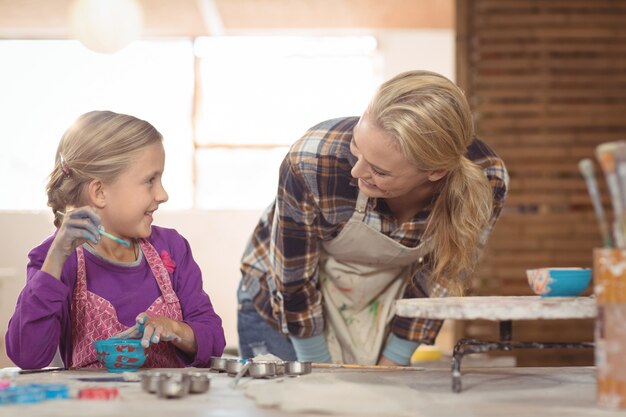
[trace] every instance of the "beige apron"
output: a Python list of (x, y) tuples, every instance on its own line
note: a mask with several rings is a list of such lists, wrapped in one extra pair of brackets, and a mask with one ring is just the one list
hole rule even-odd
[(422, 242), (417, 248), (408, 248), (364, 223), (365, 213), (368, 197), (359, 190), (356, 208), (354, 214), (336, 238), (322, 244), (320, 264), (320, 276), (326, 325), (325, 330), (328, 346), (333, 362), (342, 363), (376, 364), (387, 335), (387, 327), (395, 313), (394, 302), (401, 297), (406, 284), (417, 266), (431, 249), (430, 241)]

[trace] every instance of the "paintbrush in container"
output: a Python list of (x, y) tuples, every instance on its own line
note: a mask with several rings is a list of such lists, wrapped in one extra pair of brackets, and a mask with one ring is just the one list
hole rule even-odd
[(622, 215), (623, 212), (622, 197), (615, 165), (615, 151), (621, 142), (609, 142), (601, 144), (596, 147), (596, 154), (597, 158), (606, 178), (614, 214), (613, 230), (615, 245), (621, 248), (625, 246), (623, 230), (622, 226), (623, 222)]
[(613, 243), (604, 211), (601, 201), (598, 189), (598, 185), (595, 177), (592, 159), (586, 158), (579, 162), (579, 169), (585, 181), (599, 225), (600, 230), (603, 241), (604, 247), (612, 247)]
[[(110, 239), (127, 247), (130, 247), (130, 242), (127, 241), (111, 234), (105, 231), (104, 227), (101, 224), (98, 228), (100, 234)], [(57, 210), (56, 214), (60, 216), (65, 216), (65, 213)]]
[(614, 152), (615, 166), (617, 174), (620, 187), (620, 193), (622, 200), (622, 209), (623, 211), (621, 217), (623, 223), (621, 225), (621, 229), (623, 236), (626, 236), (626, 142), (620, 141)]

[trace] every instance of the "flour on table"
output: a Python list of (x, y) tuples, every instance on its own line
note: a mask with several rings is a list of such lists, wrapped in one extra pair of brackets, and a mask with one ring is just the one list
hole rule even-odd
[(418, 405), (424, 398), (418, 399), (419, 393), (405, 386), (391, 386), (355, 383), (343, 381), (330, 374), (311, 374), (297, 378), (288, 378), (269, 381), (259, 384), (249, 384), (246, 389), (246, 395), (254, 399), (259, 407), (274, 407), (286, 412), (308, 412), (359, 416), (418, 417)]
[(259, 361), (278, 362), (282, 362), (281, 358), (275, 355), (271, 354), (258, 354), (251, 359), (254, 361)]

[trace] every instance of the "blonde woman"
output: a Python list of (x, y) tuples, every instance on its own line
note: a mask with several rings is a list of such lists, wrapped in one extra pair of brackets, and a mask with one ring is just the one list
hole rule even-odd
[(315, 126), (291, 147), (281, 166), (278, 192), (274, 202), (261, 217), (242, 259), (242, 278), (238, 291), (239, 308), (238, 321), (241, 354), (246, 357), (269, 353), (291, 360), (369, 364), (409, 364), (411, 354), (420, 343), (432, 344), (441, 326), (441, 321), (397, 317), (393, 313), (394, 300), (405, 298), (462, 295), (475, 268), (479, 253), (500, 214), (507, 190), (508, 176), (502, 160), (483, 142), (475, 137), (470, 109), (462, 91), (444, 76), (424, 71), (413, 71), (398, 75), (380, 87), (362, 116), (330, 120)]

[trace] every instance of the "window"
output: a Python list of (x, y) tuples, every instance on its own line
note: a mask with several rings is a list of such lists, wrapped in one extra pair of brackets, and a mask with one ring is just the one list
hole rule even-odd
[(76, 41), (0, 41), (0, 140), (4, 146), (0, 156), (0, 210), (46, 209), (45, 186), (59, 139), (65, 130), (80, 114), (97, 109), (128, 113), (149, 121), (163, 134), (167, 157), (164, 180), (170, 199), (163, 209), (262, 209), (270, 203), (276, 192), (279, 166), (289, 146), (311, 126), (331, 118), (360, 115), (370, 100), (376, 88), (384, 79), (410, 68), (435, 69), (445, 75), (452, 71), (454, 34), (415, 31), (372, 36), (230, 36), (177, 40), (136, 42), (114, 55), (92, 53)]
[(279, 166), (290, 144), (302, 136), (306, 129), (326, 119), (361, 114), (380, 81), (376, 57), (376, 39), (370, 36), (352, 37), (247, 37), (200, 38), (196, 40), (195, 51), (199, 61), (200, 104), (197, 110), (196, 127), (196, 159), (197, 179), (195, 201), (197, 207), (211, 209), (259, 209), (268, 205), (276, 192)]
[(108, 110), (131, 114), (151, 122), (164, 136), (167, 157), (164, 181), (170, 196), (167, 208), (189, 208), (192, 204), (192, 167), (189, 162), (193, 156), (192, 131), (190, 118), (193, 95), (194, 58), (192, 41), (137, 42), (115, 55), (104, 55), (91, 52), (75, 41), (0, 41), (0, 54), (2, 61), (0, 68), (0, 134), (3, 150), (0, 154), (0, 188), (2, 192), (0, 210), (18, 210), (45, 209), (47, 200), (45, 189), (48, 175), (53, 167), (56, 148), (63, 133), (79, 115), (92, 110)]

